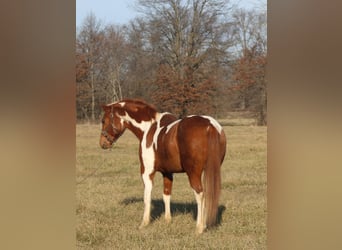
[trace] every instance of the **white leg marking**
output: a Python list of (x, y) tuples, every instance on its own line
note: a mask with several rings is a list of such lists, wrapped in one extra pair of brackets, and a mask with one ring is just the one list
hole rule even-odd
[(163, 194), (163, 199), (165, 207), (165, 219), (167, 223), (170, 223), (171, 221), (171, 215), (170, 204), (170, 200), (171, 196), (169, 195), (167, 195)]
[(197, 217), (196, 228), (196, 232), (200, 234), (203, 232), (206, 227), (205, 223), (204, 206), (204, 201), (203, 192), (202, 192), (198, 194), (194, 189), (194, 192), (197, 204)]
[(145, 174), (144, 172), (143, 176), (144, 186), (145, 184), (144, 193), (144, 211), (143, 220), (140, 226), (140, 228), (142, 228), (147, 225), (149, 224), (150, 220), (151, 202), (152, 183), (152, 180), (150, 179), (149, 174)]
[(143, 174), (142, 177), (144, 184), (145, 188), (144, 189), (144, 211), (143, 220), (140, 227), (141, 228), (149, 224), (150, 218), (151, 203), (152, 181), (149, 176), (153, 173), (155, 158), (153, 147), (153, 145), (152, 145), (148, 148), (146, 148), (146, 139), (147, 133), (144, 133), (144, 135), (141, 143), (142, 157), (143, 164), (145, 169)]

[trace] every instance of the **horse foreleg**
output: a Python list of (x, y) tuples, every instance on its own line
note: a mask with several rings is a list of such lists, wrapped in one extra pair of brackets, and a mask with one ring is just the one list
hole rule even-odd
[(165, 207), (165, 219), (167, 223), (170, 223), (171, 221), (171, 213), (170, 204), (172, 185), (173, 178), (172, 174), (163, 174), (164, 187), (163, 198), (164, 203)]
[(139, 228), (142, 228), (148, 225), (150, 221), (151, 202), (151, 195), (153, 183), (152, 178), (153, 180), (153, 176), (143, 174), (142, 178), (144, 183), (144, 211), (143, 220)]

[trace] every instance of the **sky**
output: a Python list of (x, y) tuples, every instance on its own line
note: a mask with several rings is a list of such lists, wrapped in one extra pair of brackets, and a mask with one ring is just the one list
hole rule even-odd
[[(86, 16), (92, 11), (98, 19), (107, 24), (108, 23), (122, 24), (126, 23), (130, 20), (139, 15), (138, 14), (133, 7), (135, 0), (76, 0), (76, 26), (79, 27), (83, 21)], [(241, 6), (248, 8), (253, 8), (261, 4), (259, 3), (266, 3), (267, 0), (236, 0), (239, 1)]]

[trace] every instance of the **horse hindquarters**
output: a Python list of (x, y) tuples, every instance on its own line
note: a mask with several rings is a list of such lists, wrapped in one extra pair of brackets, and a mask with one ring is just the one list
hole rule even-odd
[[(224, 157), (226, 146), (225, 136), (223, 130), (219, 130), (210, 123), (208, 119), (204, 119), (198, 116), (196, 117), (189, 118), (180, 123), (178, 138), (182, 165), (188, 176), (191, 187), (194, 191), (197, 204), (197, 233), (202, 233), (206, 227), (214, 225), (216, 222), (217, 211), (220, 191), (220, 184), (221, 180), (220, 173), (220, 166)], [(189, 126), (195, 124), (197, 126)]]

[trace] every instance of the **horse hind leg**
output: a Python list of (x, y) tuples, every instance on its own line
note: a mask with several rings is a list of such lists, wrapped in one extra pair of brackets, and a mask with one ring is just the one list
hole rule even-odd
[(172, 186), (173, 176), (172, 174), (163, 174), (164, 187), (163, 198), (164, 203), (165, 207), (165, 219), (167, 223), (170, 223), (171, 221), (171, 214), (170, 203)]
[(197, 205), (197, 214), (196, 229), (196, 233), (201, 234), (206, 228), (206, 221), (204, 207), (205, 200), (203, 194), (203, 189), (200, 176), (195, 176), (197, 177), (190, 178), (190, 184), (194, 191), (196, 201)]
[(205, 221), (206, 221), (205, 217), (204, 208), (204, 201), (203, 192), (197, 193), (194, 189), (194, 192), (197, 204), (197, 214), (196, 229), (196, 233), (201, 234), (206, 229), (206, 225)]

